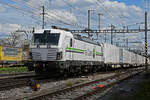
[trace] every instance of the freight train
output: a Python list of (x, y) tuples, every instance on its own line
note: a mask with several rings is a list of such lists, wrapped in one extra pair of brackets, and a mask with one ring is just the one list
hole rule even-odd
[(74, 35), (70, 32), (65, 30), (52, 28), (52, 29), (35, 30), (33, 37), (33, 42), (31, 46), (30, 47), (31, 57), (35, 71), (38, 74), (42, 74), (59, 73), (64, 75), (77, 74), (91, 72), (96, 72), (104, 69), (108, 69), (126, 67), (134, 67), (143, 66), (145, 61), (145, 57), (142, 56), (126, 50), (122, 48), (116, 47), (116, 46), (105, 43), (100, 44), (98, 43), (94, 43), (90, 41), (85, 37), (81, 37), (80, 35)]

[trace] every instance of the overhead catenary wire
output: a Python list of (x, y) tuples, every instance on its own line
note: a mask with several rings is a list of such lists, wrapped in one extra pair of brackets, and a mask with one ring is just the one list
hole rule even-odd
[[(0, 2), (1, 4), (7, 5), (7, 6), (17, 9), (17, 10), (23, 11), (23, 12), (30, 13), (30, 14), (34, 14), (34, 16), (36, 15), (36, 16), (40, 16), (40, 15), (34, 12), (29, 10), (26, 10), (15, 5), (7, 4), (7, 3)], [(68, 25), (69, 24), (70, 25), (74, 26), (74, 25), (68, 23), (68, 24), (66, 24), (65, 22), (62, 21), (59, 21), (59, 22), (63, 22), (63, 24), (65, 24)], [(51, 21), (56, 21), (51, 19), (50, 23), (54, 24), (54, 23), (52, 23)], [(30, 6), (30, 7), (32, 7)], [(34, 8), (34, 7), (33, 7)], [(56, 20), (57, 21), (57, 20)]]
[[(65, 19), (69, 21), (64, 21), (64, 20), (62, 20), (63, 19), (62, 16), (58, 15), (57, 13), (54, 12), (52, 14), (48, 12), (49, 13), (49, 16), (53, 16), (53, 18), (57, 19), (60, 22), (67, 25), (72, 25), (72, 26), (79, 27), (79, 28), (85, 28), (86, 27), (80, 24), (80, 23), (67, 23), (71, 21), (68, 18)], [(48, 7), (49, 5), (47, 3), (45, 5), (47, 5), (47, 8), (46, 8), (49, 11)], [(54, 17), (53, 15), (55, 15)], [(41, 1), (41, 0), (38, 0)], [(52, 15), (52, 14), (54, 14)], [(56, 16), (56, 17), (55, 17)], [(59, 19), (58, 19), (59, 18)]]
[[(29, 14), (29, 12), (32, 16), (32, 14), (37, 17), (40, 17), (40, 15), (34, 12), (27, 10), (26, 10), (15, 5), (11, 5), (11, 4), (4, 3), (0, 1), (0, 3), (6, 5), (10, 7), (18, 10), (19, 11), (24, 12)], [(55, 23), (49, 22), (53, 24)], [(35, 18), (35, 20), (36, 20), (36, 19)]]
[[(116, 15), (114, 16), (105, 5), (104, 3), (105, 1), (102, 2), (101, 0), (95, 0), (98, 5), (109, 15), (114, 19), (116, 18), (114, 17), (118, 17)], [(119, 23), (118, 24), (120, 27), (120, 23), (122, 24), (122, 22), (121, 22)], [(117, 26), (116, 24), (115, 26)]]
[(82, 14), (84, 13), (86, 16), (86, 12), (83, 11), (77, 7), (72, 5), (67, 1), (66, 0), (62, 0), (64, 3), (75, 10), (77, 10), (79, 14), (83, 13)]
[[(124, 18), (125, 16), (121, 13), (122, 14), (117, 16), (121, 19), (119, 19), (122, 25), (124, 24)], [(114, 8), (113, 4), (111, 4), (111, 7), (115, 9), (115, 6)], [(103, 2), (103, 3), (107, 1), (102, 0)], [(101, 0), (99, 0), (99, 1), (100, 1)], [(112, 2), (111, 1), (111, 3), (112, 3)], [(105, 6), (105, 5), (104, 4), (104, 6)]]
[[(109, 10), (105, 5), (104, 2), (107, 2), (103, 0), (95, 0), (96, 4), (100, 6), (104, 11), (114, 19), (116, 17), (120, 18), (116, 20), (120, 22), (119, 23), (114, 25), (119, 26), (117, 25), (121, 26), (119, 25), (124, 26), (125, 22), (124, 20), (125, 18), (121, 16), (125, 16), (123, 15), (116, 15), (112, 14)], [(115, 6), (111, 5), (112, 8), (115, 8), (113, 7)]]
[[(71, 5), (68, 1), (64, 0), (61, 0), (70, 7), (74, 9), (75, 10), (77, 10), (79, 14), (78, 15), (82, 14), (83, 15), (83, 12), (84, 14), (84, 16), (83, 16), (81, 16), (80, 15), (80, 19), (81, 21), (81, 17), (83, 18), (82, 19), (85, 20), (85, 18), (87, 18), (85, 15), (87, 15), (86, 11), (87, 12), (86, 10), (85, 12), (75, 6)], [(93, 19), (91, 16), (91, 20), (94, 20), (96, 19)], [(85, 26), (84, 26), (85, 28), (87, 27)], [(77, 15), (76, 17), (78, 18)], [(80, 24), (81, 24), (81, 23), (80, 22)]]
[[(113, 18), (116, 17), (110, 13), (112, 12), (109, 12), (109, 11), (100, 0), (95, 0), (96, 4), (100, 6), (98, 7), (100, 7), (108, 14)], [(103, 6), (103, 7), (102, 8), (102, 6)]]
[[(36, 13), (29, 10), (26, 10), (15, 5), (7, 4), (9, 3), (4, 3), (0, 1), (0, 3), (8, 6), (16, 9), (23, 12), (27, 13), (34, 14), (34, 16), (36, 16), (40, 17), (40, 15)], [(51, 22), (52, 21), (56, 21), (51, 19), (50, 24), (51, 23), (54, 24), (56, 24)], [(62, 24), (66, 24), (67, 26), (68, 24), (65, 23), (65, 22)], [(59, 22), (63, 22), (64, 21), (59, 21)], [(72, 26), (74, 25), (70, 24), (69, 25), (73, 25)], [(31, 7), (31, 6), (30, 5), (30, 7)]]
[[(53, 18), (58, 20), (58, 22), (61, 22), (62, 23), (63, 22), (63, 24), (65, 24), (69, 21), (66, 22), (64, 20), (62, 20), (62, 16), (60, 16), (59, 15), (55, 13), (56, 17), (54, 15)], [(80, 27), (81, 28), (82, 27), (82, 28), (85, 28), (85, 26), (82, 25), (80, 23), (79, 24), (78, 23), (72, 23), (73, 26), (75, 25), (76, 27)], [(29, 7), (33, 9), (36, 9), (39, 10), (39, 8), (37, 7), (36, 8), (28, 4), (28, 0), (22, 0), (27, 3), (26, 4)], [(14, 0), (15, 2), (16, 0)], [(71, 7), (73, 7), (72, 5)], [(58, 19), (58, 17), (60, 18)], [(69, 25), (71, 25), (70, 23)], [(65, 0), (62, 0), (65, 1)], [(69, 5), (70, 6), (70, 5)], [(53, 13), (54, 14), (54, 13)], [(62, 20), (62, 21), (61, 20)]]
[[(57, 22), (61, 22), (68, 23), (68, 22), (61, 19), (63, 17), (59, 16), (61, 15), (55, 14), (57, 16), (53, 16), (53, 19), (55, 19), (59, 21)], [(34, 8), (36, 7), (28, 6), (29, 7), (35, 10), (36, 8), (37, 10), (38, 11), (40, 9), (38, 7)], [(77, 24), (74, 23), (70, 23), (69, 21), (69, 24), (73, 24), (73, 26)], [(29, 0), (24, 0), (22, 1), (27, 2)], [(78, 24), (81, 26), (81, 24), (79, 22)], [(62, 1), (66, 1), (66, 2), (68, 1), (64, 0)], [(51, 19), (53, 22), (54, 20), (52, 20), (52, 17)], [(75, 26), (77, 27), (79, 25)], [(13, 0), (16, 1), (18, 0)], [(25, 2), (24, 4), (26, 5)], [(33, 16), (33, 11), (32, 14)], [(52, 15), (54, 14), (49, 14)], [(20, 1), (21, 1), (22, 0), (20, 0)], [(40, 0), (40, 1), (41, 1), (42, 0)], [(105, 8), (104, 7), (104, 9), (105, 9)], [(107, 9), (106, 8), (106, 10), (107, 10)], [(27, 11), (27, 13), (28, 13), (28, 12)], [(54, 11), (54, 13), (55, 13), (55, 12)], [(49, 18), (50, 18), (50, 17), (49, 16)], [(58, 19), (58, 17), (59, 17), (59, 18)], [(38, 9), (37, 9), (37, 8), (38, 8)]]
[[(59, 17), (59, 22), (61, 20), (61, 22), (67, 23), (68, 22), (70, 22), (70, 19), (66, 18), (68, 17), (64, 18), (68, 21), (66, 22), (64, 20), (62, 20), (63, 19), (62, 16), (58, 15), (56, 12), (52, 12), (52, 14), (50, 13), (48, 14), (50, 15), (54, 14), (53, 15), (57, 16), (58, 19)], [(69, 23), (70, 26), (71, 24), (77, 27), (83, 28), (87, 28), (80, 23), (76, 23), (78, 22), (74, 23)], [(76, 8), (72, 6), (74, 9), (78, 9)], [(49, 9), (47, 7), (46, 9), (49, 11)], [(69, 6), (71, 6), (70, 4)], [(64, 1), (65, 0), (63, 0), (63, 1)], [(66, 3), (66, 2), (65, 1), (65, 3)], [(68, 3), (67, 2), (67, 4), (68, 4)], [(46, 5), (47, 5), (47, 4), (46, 3)], [(70, 12), (70, 14), (71, 14), (71, 13)]]

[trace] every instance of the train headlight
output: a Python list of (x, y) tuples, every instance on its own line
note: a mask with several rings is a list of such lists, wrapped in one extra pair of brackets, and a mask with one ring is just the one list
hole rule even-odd
[(62, 58), (62, 52), (57, 52), (57, 60), (61, 60)]
[(33, 57), (31, 52), (29, 52), (29, 58), (32, 59)]
[(40, 65), (41, 64), (38, 63), (34, 64), (34, 67), (40, 67)]

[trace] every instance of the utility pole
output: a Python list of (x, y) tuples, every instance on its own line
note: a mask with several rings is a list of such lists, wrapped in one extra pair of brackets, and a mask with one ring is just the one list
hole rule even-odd
[(100, 31), (101, 25), (100, 27), (101, 17), (103, 14), (100, 13), (98, 14), (99, 20), (98, 27)]
[(92, 10), (88, 10), (88, 31), (90, 28), (90, 11)]
[[(90, 18), (91, 20), (90, 16), (91, 18), (90, 13), (91, 11), (95, 11), (93, 10), (88, 10), (88, 30), (90, 30)], [(88, 33), (88, 37), (90, 37), (90, 33)]]
[(126, 47), (128, 51), (128, 38), (126, 38)]
[[(99, 13), (98, 15), (99, 19), (98, 24), (98, 28), (100, 31), (100, 23), (101, 15), (103, 15)], [(97, 40), (99, 35), (97, 34), (96, 34), (97, 36)]]
[(115, 26), (111, 24), (111, 43), (113, 46), (113, 31), (115, 27), (113, 27)]
[(32, 43), (34, 43), (34, 39), (33, 36), (34, 38), (35, 27), (33, 27), (32, 32), (32, 36), (33, 34), (32, 39)]
[(45, 13), (46, 15), (45, 11), (45, 7), (43, 5), (42, 7), (42, 14), (41, 12), (42, 18), (42, 29), (44, 29), (45, 23)]
[(33, 35), (35, 31), (35, 27), (33, 27), (32, 32)]
[(145, 69), (148, 74), (148, 53), (147, 50), (148, 52), (147, 48), (148, 50), (147, 37), (147, 4), (146, 0), (145, 1)]
[[(148, 47), (147, 42), (147, 12), (145, 8), (145, 69), (147, 73), (148, 71), (148, 53), (147, 50), (148, 52), (147, 48), (148, 49), (147, 45)], [(145, 1), (145, 6), (146, 4), (146, 0)]]
[(112, 23), (111, 25), (111, 43), (113, 46), (113, 38), (112, 35), (113, 37), (112, 27)]
[(106, 31), (105, 33), (105, 44), (106, 42)]

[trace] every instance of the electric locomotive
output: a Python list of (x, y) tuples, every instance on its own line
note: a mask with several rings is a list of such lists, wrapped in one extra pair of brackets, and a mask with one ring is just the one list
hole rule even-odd
[(38, 74), (49, 74), (54, 72), (55, 73), (63, 73), (63, 75), (79, 73), (94, 72), (98, 71), (101, 67), (104, 67), (103, 50), (103, 45), (96, 43), (87, 42), (86, 39), (81, 39), (80, 36), (73, 36), (73, 34), (71, 32), (59, 29), (44, 29), (42, 30), (35, 30), (33, 37), (33, 42), (31, 46), (30, 45), (30, 50), (32, 58), (33, 66), (34, 64), (35, 72)]

